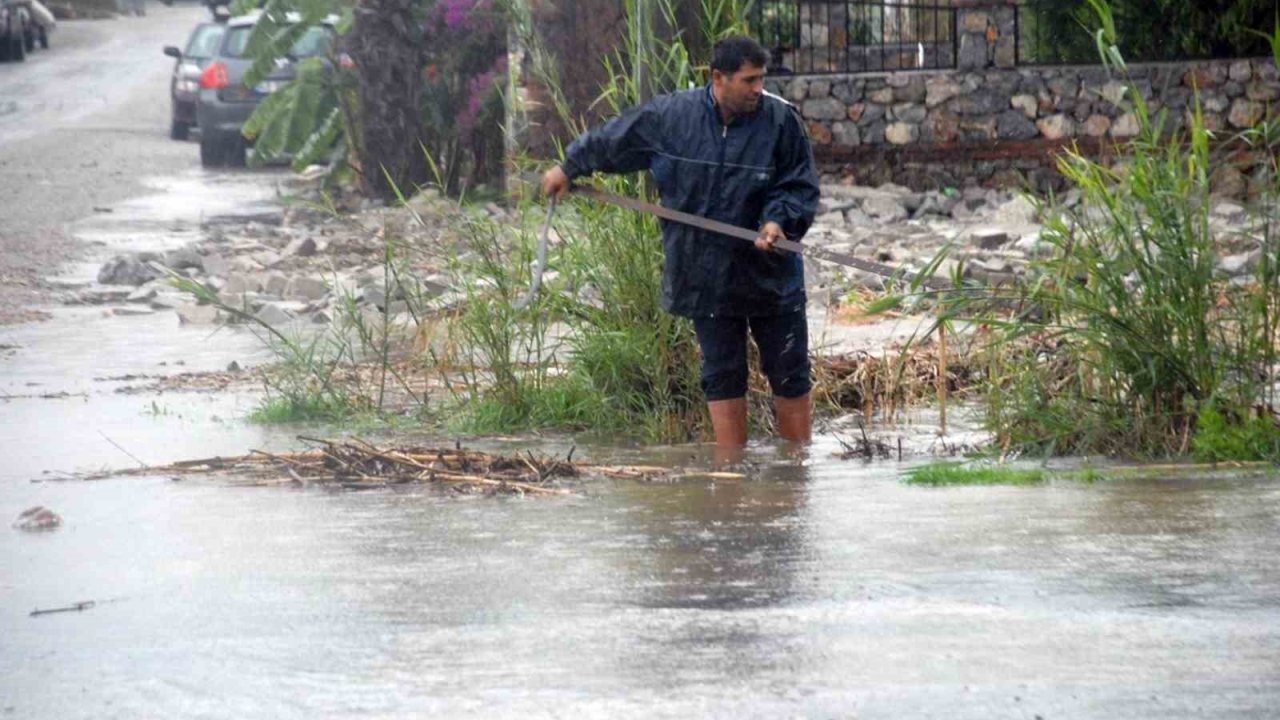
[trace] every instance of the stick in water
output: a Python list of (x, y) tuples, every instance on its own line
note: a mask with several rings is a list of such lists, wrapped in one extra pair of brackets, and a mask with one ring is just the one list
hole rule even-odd
[(113, 440), (100, 430), (97, 432), (112, 445), (135, 461), (142, 468), (148, 467), (147, 464), (140, 459), (135, 455), (131, 453)]
[(33, 617), (48, 614), (82, 611), (93, 608), (96, 604), (94, 601), (82, 601), (70, 606), (47, 609), (37, 609), (32, 611), (29, 616)]

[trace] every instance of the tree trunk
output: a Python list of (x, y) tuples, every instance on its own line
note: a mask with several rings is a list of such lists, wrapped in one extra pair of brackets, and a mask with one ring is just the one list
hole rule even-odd
[(420, 74), (423, 63), (421, 28), (413, 16), (414, 0), (360, 0), (355, 10), (355, 22), (350, 34), (350, 54), (354, 60), (359, 81), (360, 119), (360, 163), (366, 194), (388, 200), (396, 198), (396, 187), (407, 197), (430, 179), (422, 142), (421, 92), (423, 83)]

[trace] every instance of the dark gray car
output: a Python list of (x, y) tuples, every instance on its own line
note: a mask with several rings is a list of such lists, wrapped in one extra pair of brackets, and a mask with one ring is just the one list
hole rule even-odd
[(186, 140), (191, 127), (197, 126), (196, 102), (200, 87), (200, 75), (218, 49), (225, 27), (222, 23), (200, 23), (192, 30), (184, 50), (174, 46), (165, 46), (164, 55), (175, 58), (176, 62), (171, 77), (171, 124), (170, 137), (176, 140)]
[(254, 62), (248, 51), (248, 41), (259, 13), (229, 19), (216, 54), (202, 71), (196, 106), (197, 120), (201, 130), (201, 161), (203, 166), (244, 165), (247, 142), (241, 133), (242, 126), (263, 99), (295, 78), (295, 63), (304, 58), (327, 55), (336, 34), (331, 24), (311, 27), (297, 40), (286, 57), (278, 60), (275, 67), (262, 82), (253, 87), (246, 86), (242, 79)]

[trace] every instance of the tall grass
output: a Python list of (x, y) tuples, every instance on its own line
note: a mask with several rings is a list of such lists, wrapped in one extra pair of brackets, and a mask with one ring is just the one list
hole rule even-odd
[[(463, 356), (471, 358), (467, 389), (456, 424), (466, 429), (492, 431), (547, 427), (628, 434), (647, 439), (679, 441), (704, 434), (707, 423), (698, 377), (697, 344), (690, 323), (660, 309), (662, 258), (659, 224), (653, 217), (570, 198), (555, 218), (561, 242), (552, 249), (548, 263), (557, 273), (530, 307), (517, 309), (514, 303), (530, 282), (529, 270), (536, 234), (527, 220), (519, 231), (505, 233), (480, 223), (467, 228), (470, 259), (459, 265), (459, 279), (469, 276), (467, 308), (456, 323)], [(679, 29), (667, 34), (661, 28), (678, 28), (676, 0), (626, 1), (628, 33), (617, 55), (606, 60), (607, 79), (597, 100), (616, 113), (657, 93), (685, 89), (703, 83), (704, 75)], [(534, 74), (548, 89), (567, 127), (584, 130), (559, 91), (557, 69), (520, 13), (515, 26), (525, 29), (524, 43), (532, 49)], [(711, 41), (742, 26), (744, 7), (740, 0), (703, 0), (701, 35)], [(607, 177), (601, 180), (612, 192), (634, 196), (652, 195), (641, 175)], [(538, 216), (527, 197), (519, 207), (522, 217)], [(519, 362), (510, 354), (523, 347)], [(526, 159), (526, 171), (537, 166)]]
[[(1017, 304), (1035, 310), (1011, 319), (986, 313), (982, 319), (993, 327), (991, 382), (985, 401), (987, 422), (1001, 448), (1044, 452), (1147, 456), (1181, 455), (1195, 448), (1215, 457), (1226, 447), (1233, 459), (1280, 458), (1280, 438), (1275, 409), (1277, 314), (1280, 310), (1280, 277), (1277, 273), (1276, 204), (1280, 178), (1273, 165), (1270, 182), (1251, 218), (1261, 229), (1261, 263), (1249, 284), (1233, 282), (1218, 269), (1219, 249), (1210, 226), (1210, 139), (1197, 99), (1185, 131), (1168, 132), (1163, 112), (1155, 115), (1131, 82), (1127, 109), (1135, 114), (1142, 130), (1123, 150), (1119, 163), (1110, 167), (1073, 151), (1062, 155), (1057, 167), (1083, 195), (1077, 210), (1052, 212), (1041, 236), (1053, 252), (1033, 266), (1032, 281), (1017, 291)], [(1101, 26), (1095, 37), (1107, 71), (1128, 79), (1124, 60), (1116, 49), (1114, 24), (1105, 1), (1089, 0)], [(973, 312), (977, 302), (971, 297), (952, 306), (954, 313)], [(1244, 432), (1250, 442), (1231, 440)]]

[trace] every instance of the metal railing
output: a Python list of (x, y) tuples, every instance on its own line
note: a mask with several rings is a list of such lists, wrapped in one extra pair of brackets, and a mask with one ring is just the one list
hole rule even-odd
[(821, 74), (923, 69), (943, 69), (956, 67), (957, 39), (956, 9), (945, 5), (906, 1), (865, 2), (858, 0), (761, 0), (754, 4), (753, 26), (757, 38), (771, 53), (770, 72), (775, 73)]

